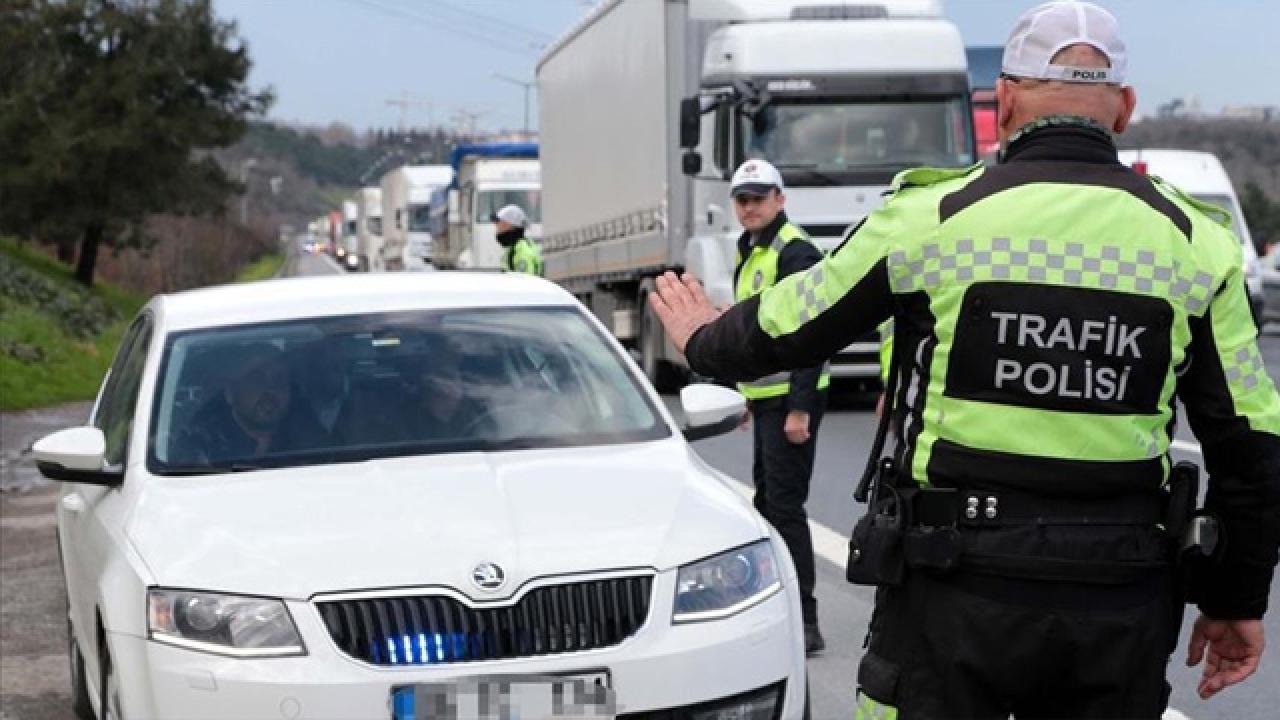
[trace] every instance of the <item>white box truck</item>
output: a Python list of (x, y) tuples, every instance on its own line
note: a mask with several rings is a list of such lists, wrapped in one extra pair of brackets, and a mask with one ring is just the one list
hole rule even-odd
[[(355, 194), (358, 213), (358, 224), (357, 228), (359, 261), (359, 270), (363, 272), (381, 271), (382, 243), (382, 208), (381, 189), (377, 187), (363, 187)], [(375, 258), (379, 266), (375, 268)]]
[(453, 178), (453, 169), (447, 165), (405, 165), (390, 171), (381, 178), (383, 228), (382, 269), (393, 271), (420, 271), (429, 269), (434, 252), (433, 238), (429, 228), (432, 194), (438, 189), (449, 185)]
[(446, 241), (436, 254), (437, 262), (442, 268), (496, 269), (501, 268), (502, 250), (496, 239), (496, 230), (492, 215), (505, 205), (517, 204), (525, 211), (530, 223), (525, 235), (536, 242), (541, 238), (541, 182), (538, 144), (529, 143), (460, 144), (452, 154), (452, 166), (456, 171), (454, 185), (448, 193), (448, 229)]
[[(779, 167), (786, 184), (786, 211), (821, 247), (832, 249), (850, 227), (878, 206), (896, 172), (919, 165), (961, 167), (975, 162), (965, 51), (959, 31), (941, 16), (940, 2), (925, 0), (872, 0), (858, 5), (820, 0), (606, 0), (548, 50), (537, 64), (544, 195), (544, 251), (547, 274), (583, 300), (618, 338), (635, 346), (647, 375), (660, 387), (678, 383), (683, 360), (666, 341), (646, 301), (656, 276), (666, 270), (690, 270), (702, 278), (716, 303), (731, 304), (735, 245), (739, 230), (727, 187), (733, 170), (748, 157), (764, 157)], [(835, 377), (877, 379), (879, 337), (870, 335), (833, 358)]]

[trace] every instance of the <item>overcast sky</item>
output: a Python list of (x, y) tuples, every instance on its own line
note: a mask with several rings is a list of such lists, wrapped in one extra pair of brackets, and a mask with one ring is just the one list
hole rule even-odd
[[(540, 49), (573, 24), (594, 4), (588, 0), (214, 0), (215, 11), (223, 18), (235, 20), (255, 62), (250, 82), (256, 87), (271, 85), (277, 93), (272, 119), (322, 125), (337, 121), (359, 128), (397, 126), (402, 110), (386, 101), (408, 99), (407, 123), (420, 126), (452, 121), (459, 109), (477, 113), (480, 129), (521, 127), (524, 91), (520, 86), (493, 78), (496, 73), (531, 82)], [(1149, 114), (1170, 98), (1196, 94), (1206, 111), (1216, 112), (1225, 104), (1280, 104), (1280, 0), (1101, 0), (1119, 19), (1130, 53), (1130, 82), (1138, 89), (1140, 110)], [(1002, 44), (1018, 14), (1036, 3), (1017, 0), (944, 0), (944, 8), (969, 45)], [(536, 93), (531, 98), (531, 124), (536, 126)]]

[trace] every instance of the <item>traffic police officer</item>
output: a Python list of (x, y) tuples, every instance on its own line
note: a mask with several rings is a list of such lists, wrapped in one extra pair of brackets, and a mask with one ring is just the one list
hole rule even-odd
[[(825, 644), (819, 628), (814, 594), (815, 574), (812, 542), (805, 509), (816, 448), (817, 431), (826, 405), (826, 389), (831, 381), (825, 365), (775, 373), (738, 384), (739, 389), (749, 401), (754, 422), (753, 476), (756, 492), (753, 500), (758, 511), (778, 529), (788, 547), (796, 568), (801, 597), (806, 649), (810, 655), (821, 651)], [(744, 230), (738, 240), (734, 282), (737, 303), (758, 295), (784, 278), (810, 268), (823, 258), (822, 251), (786, 217), (783, 179), (775, 167), (762, 159), (749, 159), (734, 173), (730, 188), (736, 214)]]
[[(1132, 89), (1124, 86), (1125, 52), (1114, 17), (1092, 3), (1060, 2), (1039, 6), (1020, 17), (1006, 46), (997, 92), (1004, 162), (989, 168), (908, 170), (897, 177), (884, 207), (866, 218), (842, 247), (812, 268), (720, 314), (693, 278), (662, 277), (652, 301), (672, 340), (698, 374), (742, 379), (817, 362), (890, 317), (902, 376), (895, 394), (896, 486), (922, 497), (955, 499), (907, 520), (907, 565), (901, 583), (879, 588), (866, 656), (859, 667), (858, 717), (915, 719), (1025, 716), (1159, 719), (1169, 696), (1164, 671), (1177, 639), (1183, 604), (1169, 564), (1173, 541), (1162, 528), (1176, 397), (1200, 443), (1211, 480), (1204, 507), (1218, 517), (1228, 540), (1189, 592), (1201, 611), (1190, 636), (1188, 665), (1206, 661), (1198, 691), (1206, 698), (1256, 671), (1264, 644), (1262, 624), (1280, 540), (1280, 399), (1260, 357), (1246, 295), (1240, 250), (1225, 213), (1119, 163), (1110, 132), (1123, 132), (1136, 102)], [(954, 542), (949, 556), (927, 542), (932, 536)]]
[(503, 207), (494, 214), (493, 219), (496, 224), (496, 238), (504, 249), (502, 266), (504, 270), (531, 274), (541, 277), (543, 273), (543, 263), (538, 245), (526, 237), (527, 215), (519, 205), (511, 204)]

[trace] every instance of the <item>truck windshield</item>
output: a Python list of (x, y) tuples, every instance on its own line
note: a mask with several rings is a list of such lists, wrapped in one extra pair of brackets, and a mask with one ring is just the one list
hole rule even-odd
[(367, 229), (371, 234), (380, 236), (382, 233), (382, 221), (381, 217), (370, 217), (366, 219)]
[(475, 204), (475, 221), (482, 223), (492, 222), (492, 217), (498, 210), (511, 203), (523, 208), (530, 223), (540, 223), (540, 191), (536, 189), (503, 189), (478, 192)]
[(747, 157), (763, 157), (778, 166), (786, 176), (809, 170), (816, 174), (874, 169), (899, 169), (923, 165), (947, 167), (964, 166), (975, 162), (970, 138), (967, 102), (962, 98), (903, 102), (851, 101), (809, 103), (778, 101), (753, 118), (742, 117), (743, 151)]
[(431, 205), (425, 204), (412, 204), (408, 206), (408, 232), (430, 232)]

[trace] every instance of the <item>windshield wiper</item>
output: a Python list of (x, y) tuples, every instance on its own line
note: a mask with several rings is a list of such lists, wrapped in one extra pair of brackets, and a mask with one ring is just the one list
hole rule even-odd
[(224, 465), (194, 465), (166, 467), (162, 474), (173, 476), (193, 476), (213, 474), (225, 474), (254, 471), (268, 468), (266, 466), (249, 463), (232, 463)]
[(834, 186), (842, 184), (831, 176), (817, 169), (817, 163), (812, 163), (808, 164), (781, 164), (774, 166), (781, 170), (798, 170), (808, 174), (828, 185)]

